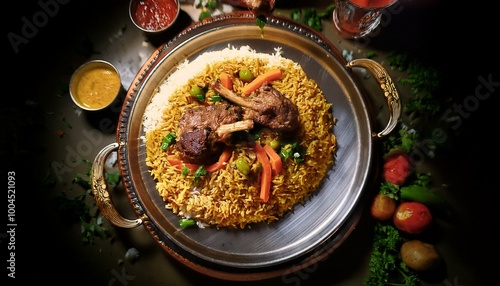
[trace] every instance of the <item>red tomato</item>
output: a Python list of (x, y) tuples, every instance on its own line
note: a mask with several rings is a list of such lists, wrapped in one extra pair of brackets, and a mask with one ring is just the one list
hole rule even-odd
[(383, 168), (383, 175), (384, 179), (390, 183), (397, 185), (403, 185), (407, 178), (410, 174), (411, 170), (411, 166), (408, 154), (402, 152), (398, 152), (388, 156), (385, 160)]
[(383, 194), (378, 193), (375, 197), (372, 202), (371, 209), (370, 207), (370, 212), (373, 218), (380, 221), (384, 221), (390, 219), (393, 215), (396, 208), (396, 201), (393, 199), (384, 194)]
[(396, 228), (404, 232), (411, 234), (417, 234), (421, 233), (431, 224), (432, 220), (432, 216), (430, 211), (428, 207), (422, 203), (416, 202), (401, 202), (396, 209), (393, 217), (393, 221)]

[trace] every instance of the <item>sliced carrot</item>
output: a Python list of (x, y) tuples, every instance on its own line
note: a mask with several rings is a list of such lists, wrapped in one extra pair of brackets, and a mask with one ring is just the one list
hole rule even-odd
[(220, 80), (222, 85), (226, 88), (230, 90), (232, 90), (233, 84), (231, 76), (229, 74), (222, 72), (220, 75)]
[(264, 147), (263, 147), (266, 152), (267, 156), (269, 156), (269, 160), (271, 165), (273, 176), (277, 175), (277, 174), (281, 173), (282, 169), (282, 161), (280, 155), (270, 146), (266, 144)]
[(198, 164), (186, 163), (181, 160), (178, 156), (174, 155), (168, 155), (167, 157), (167, 161), (173, 166), (174, 166), (180, 171), (182, 171), (184, 167), (184, 166), (190, 169), (190, 173), (191, 173), (195, 172), (198, 168), (199, 166)]
[(256, 153), (258, 161), (262, 164), (261, 183), (260, 198), (265, 202), (269, 201), (271, 191), (272, 173), (271, 165), (268, 157), (264, 148), (260, 144), (256, 143), (255, 146)]
[(249, 83), (242, 88), (242, 92), (246, 95), (248, 95), (253, 91), (257, 89), (263, 85), (263, 84), (268, 83), (274, 80), (279, 79), (282, 77), (282, 73), (280, 69), (271, 69), (266, 72), (262, 74), (257, 76), (254, 80)]
[(219, 158), (217, 162), (213, 164), (206, 167), (204, 168), (209, 172), (213, 172), (218, 170), (222, 168), (227, 165), (227, 162), (230, 158), (232, 156), (232, 152), (231, 148), (226, 148), (222, 153)]
[(175, 155), (168, 155), (167, 157), (167, 161), (173, 166), (177, 166), (182, 164), (182, 160), (177, 156)]
[(199, 167), (201, 165), (196, 164), (188, 163), (183, 162), (181, 166), (177, 169), (180, 169), (182, 171), (184, 166), (188, 168), (189, 170), (190, 168), (190, 172), (191, 174), (195, 172), (196, 172), (196, 171)]

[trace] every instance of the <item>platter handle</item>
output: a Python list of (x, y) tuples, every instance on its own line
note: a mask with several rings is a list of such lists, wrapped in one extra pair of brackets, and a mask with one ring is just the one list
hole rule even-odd
[(93, 163), (91, 171), (91, 187), (96, 204), (105, 218), (117, 227), (126, 228), (133, 228), (142, 224), (143, 220), (139, 218), (133, 220), (125, 218), (120, 214), (118, 212), (114, 206), (110, 197), (107, 184), (105, 177), (105, 161), (110, 153), (118, 149), (120, 145), (115, 142), (104, 147), (96, 156)]
[(348, 62), (346, 66), (351, 69), (354, 67), (361, 67), (366, 69), (372, 73), (379, 84), (379, 85), (382, 90), (387, 102), (389, 111), (389, 119), (387, 124), (385, 128), (381, 131), (377, 133), (373, 131), (372, 136), (375, 137), (380, 138), (385, 136), (389, 134), (396, 126), (398, 122), (401, 115), (401, 101), (398, 93), (393, 81), (385, 69), (377, 62), (373, 60), (369, 59), (355, 59), (349, 62)]

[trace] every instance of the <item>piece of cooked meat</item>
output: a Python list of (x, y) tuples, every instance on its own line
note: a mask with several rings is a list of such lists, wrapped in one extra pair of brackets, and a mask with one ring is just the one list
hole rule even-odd
[(298, 107), (276, 89), (266, 83), (249, 97), (243, 97), (236, 94), (232, 91), (226, 88), (218, 81), (213, 81), (209, 86), (222, 96), (234, 103), (243, 107), (243, 118), (252, 120), (256, 123), (260, 124), (280, 132), (287, 132), (295, 130), (299, 126), (298, 117)]
[(241, 108), (237, 106), (233, 106), (226, 102), (203, 107), (187, 109), (181, 116), (178, 129), (179, 139), (177, 140), (176, 147), (183, 161), (191, 163), (202, 164), (210, 164), (216, 161), (223, 150), (225, 145), (229, 139), (231, 133), (238, 131), (247, 130), (253, 128), (253, 121), (249, 120), (239, 121), (241, 112)]
[(275, 4), (275, 0), (222, 0), (223, 3), (229, 4), (231, 5), (250, 9), (254, 14), (259, 15), (267, 15), (271, 13), (274, 9)]

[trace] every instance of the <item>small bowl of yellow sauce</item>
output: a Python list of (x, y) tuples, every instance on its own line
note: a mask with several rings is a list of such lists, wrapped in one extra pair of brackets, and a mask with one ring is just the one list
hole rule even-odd
[(111, 105), (118, 96), (121, 90), (121, 78), (117, 69), (109, 62), (102, 60), (93, 60), (85, 63), (75, 70), (70, 81), (70, 95), (74, 103), (79, 107), (85, 110), (91, 111), (95, 111), (104, 109)]

